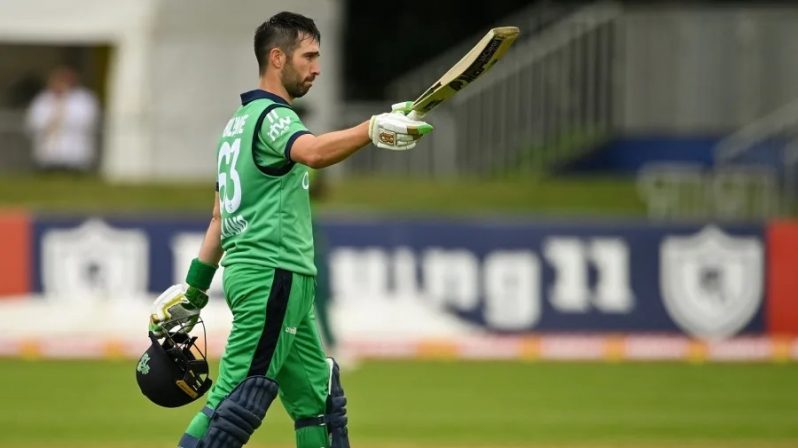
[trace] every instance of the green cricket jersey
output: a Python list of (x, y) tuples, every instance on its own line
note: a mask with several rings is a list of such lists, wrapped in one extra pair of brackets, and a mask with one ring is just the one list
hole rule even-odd
[(217, 158), (218, 187), (222, 222), (221, 240), (225, 255), (221, 265), (245, 264), (282, 269), (311, 276), (316, 274), (309, 193), (309, 172), (306, 166), (294, 163), (290, 158), (291, 147), (296, 138), (309, 132), (289, 104), (277, 95), (261, 90), (252, 90), (241, 95), (242, 104), (227, 124), (218, 145)]

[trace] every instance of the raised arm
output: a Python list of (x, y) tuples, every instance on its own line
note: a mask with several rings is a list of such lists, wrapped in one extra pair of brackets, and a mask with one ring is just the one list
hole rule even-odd
[(369, 121), (365, 121), (357, 126), (343, 130), (331, 132), (317, 136), (310, 134), (305, 134), (297, 138), (291, 149), (290, 157), (294, 161), (313, 168), (323, 168), (337, 163), (345, 159), (370, 142), (369, 131)]
[(305, 134), (298, 137), (291, 148), (289, 156), (294, 161), (313, 168), (323, 168), (337, 163), (345, 159), (370, 142), (381, 148), (396, 150), (404, 150), (413, 148), (417, 140), (433, 130), (432, 126), (425, 122), (411, 119), (404, 115), (408, 102), (394, 104), (391, 112), (372, 116), (369, 120), (363, 122), (356, 126), (343, 130), (331, 132), (316, 136), (309, 134)]

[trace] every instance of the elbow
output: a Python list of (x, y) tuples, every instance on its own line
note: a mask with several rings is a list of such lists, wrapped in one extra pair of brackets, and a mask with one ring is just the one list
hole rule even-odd
[(313, 169), (323, 168), (333, 163), (330, 145), (321, 138), (316, 137), (311, 134), (305, 134), (298, 137), (286, 154), (289, 159)]
[(315, 152), (308, 155), (302, 163), (307, 166), (314, 169), (324, 168), (328, 165), (327, 160), (319, 153)]

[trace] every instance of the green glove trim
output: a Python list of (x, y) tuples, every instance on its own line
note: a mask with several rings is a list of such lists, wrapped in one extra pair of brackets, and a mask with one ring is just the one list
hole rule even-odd
[(210, 286), (217, 268), (214, 266), (209, 265), (201, 261), (197, 258), (192, 260), (192, 261), (186, 277), (186, 283), (191, 286), (203, 291), (207, 291)]
[(189, 303), (184, 305), (188, 309), (202, 309), (208, 302), (209, 298), (207, 294), (201, 290), (193, 286), (189, 286), (186, 291), (185, 296)]

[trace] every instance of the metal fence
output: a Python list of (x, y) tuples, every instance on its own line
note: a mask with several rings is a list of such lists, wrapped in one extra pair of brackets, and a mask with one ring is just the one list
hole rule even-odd
[(666, 163), (650, 163), (638, 173), (638, 185), (641, 196), (647, 204), (650, 218), (666, 220), (692, 218), (727, 220), (754, 220), (792, 213), (798, 200), (798, 98), (784, 106), (743, 126), (720, 141), (714, 149), (714, 165), (710, 168), (702, 168), (698, 165)]
[[(621, 8), (613, 3), (601, 3), (573, 11), (538, 9), (532, 8), (502, 25), (520, 24), (525, 38), (518, 41), (492, 71), (431, 113), (428, 118), (437, 130), (421, 141), (414, 152), (400, 156), (386, 151), (364, 151), (346, 163), (348, 172), (374, 172), (421, 177), (433, 176), (472, 177), (526, 175), (568, 160), (607, 137), (613, 125), (613, 107), (616, 78), (617, 54), (614, 36), (618, 31)], [(430, 85), (473, 45), (476, 39), (458, 48), (457, 54), (449, 53), (394, 84), (392, 95), (396, 101), (413, 98)], [(352, 124), (350, 117), (362, 117), (363, 112), (379, 112), (384, 105), (358, 103), (350, 105), (342, 124)]]
[(777, 197), (780, 211), (790, 212), (798, 200), (798, 97), (782, 107), (744, 126), (721, 141), (715, 151), (716, 162), (719, 167), (730, 167), (747, 164), (764, 165), (771, 170), (770, 181), (778, 186)]

